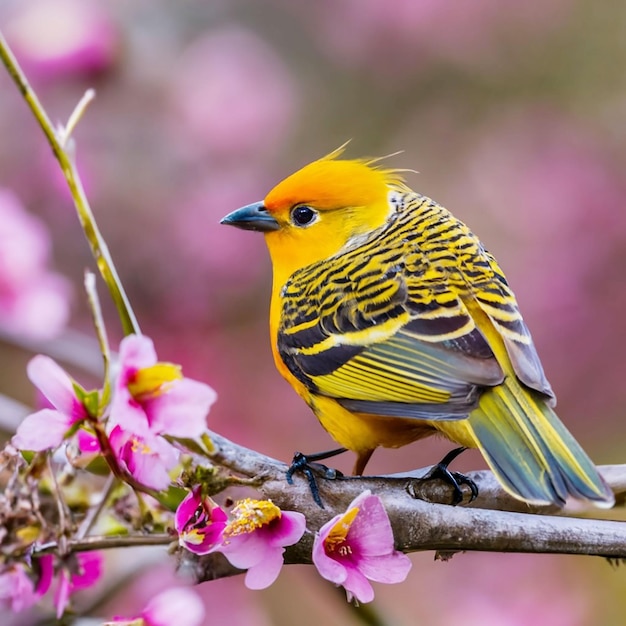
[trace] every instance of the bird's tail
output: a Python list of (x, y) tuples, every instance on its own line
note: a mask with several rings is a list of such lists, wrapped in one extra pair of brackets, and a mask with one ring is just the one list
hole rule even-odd
[(539, 394), (522, 386), (514, 377), (508, 376), (502, 384), (483, 393), (478, 406), (470, 415), (468, 425), (479, 447), (490, 467), (505, 489), (515, 496), (533, 504), (555, 504), (561, 506), (573, 498), (578, 500), (589, 501), (598, 507), (609, 508), (614, 505), (614, 495), (588, 456), (562, 423), (556, 414), (543, 400)]

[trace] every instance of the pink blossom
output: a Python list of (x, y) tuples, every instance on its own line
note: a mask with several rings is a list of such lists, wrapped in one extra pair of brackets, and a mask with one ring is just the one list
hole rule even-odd
[(46, 408), (29, 415), (21, 423), (12, 439), (12, 443), (17, 449), (26, 450), (41, 451), (57, 447), (61, 444), (67, 433), (74, 425), (88, 418), (87, 410), (77, 396), (74, 386), (74, 382), (69, 376), (55, 361), (44, 355), (36, 355), (29, 363), (27, 367), (27, 374), (31, 381), (42, 393), (52, 405), (54, 409)]
[(49, 588), (52, 579), (53, 569), (53, 560), (51, 556), (45, 556), (33, 562), (37, 565), (38, 581), (34, 583), (34, 574), (28, 570), (24, 563), (15, 563), (10, 565), (0, 573), (0, 606), (6, 606), (14, 612), (20, 612), (36, 604)]
[(89, 588), (99, 581), (102, 575), (102, 568), (103, 558), (100, 552), (91, 552), (77, 553), (75, 563), (77, 566), (77, 571), (71, 571), (66, 568), (62, 568), (59, 577), (58, 585), (55, 593), (54, 604), (56, 608), (57, 619), (60, 619), (69, 603), (71, 594), (78, 590)]
[(55, 80), (60, 76), (81, 74), (88, 75), (101, 72), (113, 64), (117, 54), (119, 37), (112, 20), (94, 0), (35, 0), (28, 3), (19, 3), (16, 10), (7, 24), (7, 37), (18, 55), (27, 67), (28, 73), (36, 74), (38, 80)]
[(227, 515), (210, 497), (202, 497), (201, 486), (196, 486), (182, 501), (178, 507), (175, 516), (175, 528), (178, 533), (180, 545), (196, 554), (206, 554), (216, 549), (222, 543), (222, 534), (227, 522)]
[(77, 442), (80, 452), (87, 455), (92, 455), (100, 452), (100, 447), (96, 435), (82, 429), (77, 432)]
[(171, 481), (169, 473), (178, 463), (179, 452), (166, 440), (147, 431), (140, 435), (123, 429), (119, 426), (115, 426), (109, 436), (109, 441), (120, 465), (142, 485), (157, 490), (162, 490), (167, 488)]
[(110, 621), (105, 623), (104, 626), (170, 626), (174, 624), (178, 626), (200, 626), (205, 623), (205, 609), (200, 597), (194, 592), (186, 588), (174, 588), (162, 592), (153, 598), (146, 606), (141, 615), (133, 618), (127, 618), (117, 617)]
[(85, 469), (98, 458), (101, 458), (101, 452), (100, 443), (95, 433), (84, 428), (80, 428), (65, 449), (66, 458), (72, 466), (78, 469)]
[(282, 511), (269, 500), (260, 500), (246, 499), (239, 502), (232, 512), (233, 517), (224, 530), (224, 542), (220, 550), (234, 567), (248, 570), (245, 577), (245, 585), (251, 589), (262, 589), (271, 585), (277, 579), (283, 564), (283, 555), (285, 546), (293, 545), (300, 540), (306, 529), (306, 521), (304, 515), (298, 512)]
[(39, 599), (35, 592), (34, 584), (31, 578), (27, 573), (26, 566), (20, 563), (15, 563), (6, 568), (0, 575), (0, 606), (5, 606), (9, 608), (14, 612), (19, 612), (34, 605)]
[(354, 599), (363, 603), (373, 601), (374, 591), (368, 580), (385, 583), (396, 583), (404, 581), (411, 567), (411, 562), (408, 557), (394, 548), (394, 539), (388, 516), (379, 497), (366, 490), (352, 501), (345, 513), (334, 517), (322, 527), (315, 538), (312, 555), (313, 561), (320, 574), (328, 580), (346, 589), (348, 601)]
[(175, 623), (179, 626), (194, 626), (203, 624), (205, 612), (202, 601), (197, 594), (186, 588), (176, 588), (167, 590), (159, 594), (150, 601), (142, 613), (146, 623), (150, 626), (170, 626)]
[(61, 276), (47, 269), (50, 253), (49, 236), (41, 221), (26, 212), (13, 194), (0, 188), (0, 326), (12, 333), (38, 338), (49, 338), (59, 333), (66, 324), (69, 314), (69, 283)]
[(119, 426), (124, 430), (140, 437), (151, 435), (167, 434), (174, 437), (191, 438), (201, 435), (206, 428), (205, 418), (216, 397), (215, 392), (206, 384), (183, 377), (180, 366), (169, 363), (158, 362), (152, 339), (139, 335), (129, 335), (122, 340), (119, 352), (119, 365), (120, 371), (116, 381), (110, 412), (109, 423), (112, 427)]

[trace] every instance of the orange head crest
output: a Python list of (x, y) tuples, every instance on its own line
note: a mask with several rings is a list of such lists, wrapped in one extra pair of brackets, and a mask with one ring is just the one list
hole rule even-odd
[(282, 181), (269, 192), (264, 201), (264, 205), (270, 213), (277, 214), (291, 209), (298, 204), (310, 205), (321, 211), (336, 209), (365, 207), (387, 201), (387, 196), (390, 187), (399, 188), (404, 186), (401, 170), (382, 168), (376, 164), (382, 159), (339, 159), (344, 150), (345, 145), (331, 153), (307, 165)]
[(282, 181), (271, 190), (262, 202), (257, 202), (230, 213), (221, 222), (245, 229), (263, 232), (273, 261), (275, 283), (280, 284), (297, 269), (331, 256), (377, 229), (383, 227), (389, 218), (392, 208), (389, 202), (389, 191), (394, 190), (408, 190), (403, 181), (402, 170), (384, 168), (377, 165), (381, 159), (362, 159), (346, 160), (340, 159), (344, 146), (330, 154), (307, 165)]

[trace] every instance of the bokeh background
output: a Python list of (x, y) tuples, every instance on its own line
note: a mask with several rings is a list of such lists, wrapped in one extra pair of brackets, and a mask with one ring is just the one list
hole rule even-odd
[[(626, 298), (626, 4), (617, 0), (317, 0), (108, 0), (1, 0), (0, 25), (53, 120), (65, 120), (86, 88), (95, 87), (98, 96), (76, 130), (77, 158), (91, 203), (145, 333), (155, 338), (160, 359), (183, 363), (186, 375), (211, 383), (220, 397), (209, 418), (211, 428), (240, 443), (287, 461), (295, 449), (314, 451), (334, 446), (307, 408), (274, 370), (266, 332), (271, 270), (262, 237), (218, 225), (219, 219), (234, 208), (261, 199), (278, 180), (350, 139), (348, 156), (378, 156), (404, 150), (387, 163), (417, 170), (407, 181), (413, 188), (438, 200), (471, 226), (500, 261), (511, 282), (559, 400), (559, 413), (597, 463), (626, 462), (625, 322)], [(85, 384), (95, 383), (99, 363), (82, 286), (84, 268), (94, 266), (58, 167), (28, 110), (4, 72), (0, 70), (0, 392), (28, 404), (35, 400), (23, 368), (33, 352), (47, 351), (60, 360)], [(535, 626), (622, 625), (626, 611), (626, 569), (614, 569), (598, 558), (463, 553), (443, 564), (427, 553), (413, 555), (414, 568), (406, 584), (376, 587), (376, 608), (393, 624)], [(342, 598), (308, 567), (292, 566), (266, 592), (247, 592), (240, 577), (199, 586), (211, 623), (306, 626), (355, 623)], [(115, 563), (125, 589), (114, 589), (95, 614), (130, 613), (175, 579), (171, 562), (162, 552), (117, 559), (134, 565), (131, 583)], [(376, 472), (402, 471), (436, 462), (450, 445), (436, 440), (375, 454), (369, 469)], [(115, 312), (100, 288), (113, 344), (122, 337)], [(459, 470), (484, 467), (478, 453), (466, 453), (458, 462)], [(338, 468), (349, 471), (353, 459), (337, 459)], [(35, 617), (23, 616), (12, 623), (27, 624)], [(5, 414), (2, 428), (9, 432), (12, 422)]]

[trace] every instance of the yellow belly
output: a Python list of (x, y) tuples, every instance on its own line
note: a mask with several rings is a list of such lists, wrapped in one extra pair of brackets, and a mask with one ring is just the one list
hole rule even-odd
[(375, 450), (378, 446), (393, 448), (397, 448), (439, 432), (449, 439), (463, 446), (476, 447), (476, 443), (467, 425), (467, 420), (449, 421), (431, 421), (416, 419), (374, 415), (350, 412), (331, 398), (318, 396), (309, 398), (309, 404), (328, 433), (342, 446), (359, 453)]
[[(471, 447), (478, 447), (465, 420), (451, 421), (431, 421), (416, 419), (353, 413), (344, 408), (335, 400), (327, 396), (314, 395), (298, 380), (293, 376), (280, 357), (276, 344), (277, 324), (278, 315), (274, 311), (271, 317), (270, 332), (272, 340), (272, 350), (277, 369), (311, 408), (324, 428), (338, 444), (359, 454), (372, 451), (379, 447), (398, 448), (423, 438), (439, 433), (460, 445)], [(272, 308), (276, 306), (277, 298), (272, 299)]]

